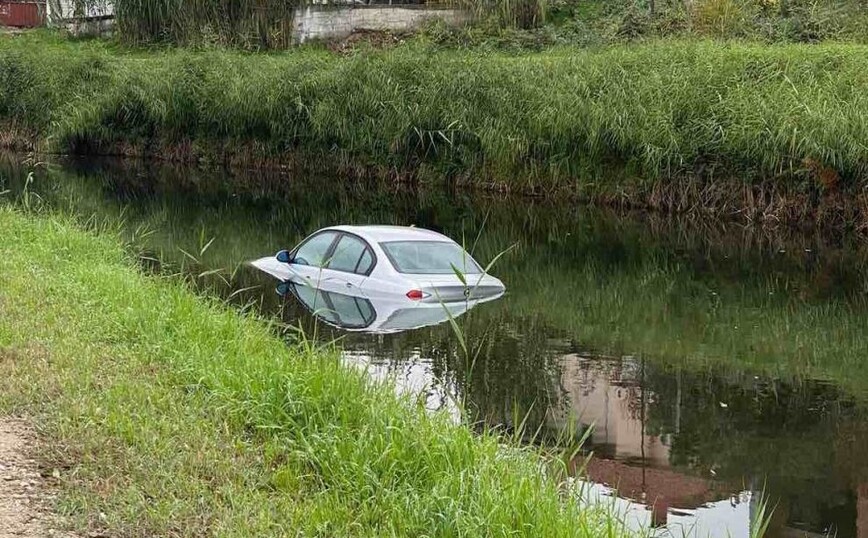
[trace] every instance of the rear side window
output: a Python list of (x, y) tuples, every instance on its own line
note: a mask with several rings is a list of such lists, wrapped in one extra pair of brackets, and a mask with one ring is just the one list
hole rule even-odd
[(483, 272), (478, 265), (462, 247), (455, 243), (442, 241), (396, 241), (380, 243), (384, 250), (397, 271), (406, 274), (454, 274), (453, 266), (464, 273), (471, 274), (477, 274)]
[(366, 244), (358, 238), (350, 235), (342, 235), (336, 246), (335, 250), (330, 257), (328, 268), (339, 271), (350, 272), (355, 272), (360, 260), (367, 248)]
[(326, 256), (330, 247), (337, 235), (337, 232), (324, 232), (312, 237), (299, 247), (294, 256), (293, 263), (301, 265), (307, 265), (315, 267), (323, 267), (327, 261)]
[(374, 264), (374, 258), (372, 253), (370, 249), (366, 248), (360, 259), (355, 272), (359, 274), (369, 274)]
[(328, 255), (328, 269), (364, 275), (368, 275), (374, 267), (376, 260), (368, 244), (360, 238), (350, 234), (343, 234), (336, 244), (332, 253)]

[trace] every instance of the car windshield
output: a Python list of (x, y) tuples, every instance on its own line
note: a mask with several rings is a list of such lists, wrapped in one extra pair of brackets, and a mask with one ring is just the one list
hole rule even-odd
[(464, 273), (471, 274), (477, 274), (483, 271), (466, 251), (456, 243), (439, 241), (393, 241), (381, 243), (383, 249), (398, 272), (408, 274), (454, 274), (453, 266)]

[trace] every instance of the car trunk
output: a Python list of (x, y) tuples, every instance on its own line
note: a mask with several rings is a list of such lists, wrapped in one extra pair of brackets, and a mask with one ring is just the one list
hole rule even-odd
[(427, 302), (454, 302), (468, 300), (477, 300), (490, 298), (501, 294), (504, 290), (503, 284), (495, 278), (488, 275), (471, 274), (465, 275), (466, 285), (454, 274), (449, 275), (426, 275), (417, 277), (419, 289), (430, 295), (423, 300)]

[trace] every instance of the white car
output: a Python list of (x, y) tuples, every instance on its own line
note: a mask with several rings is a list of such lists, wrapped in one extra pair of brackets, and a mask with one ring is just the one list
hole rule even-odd
[(309, 286), (318, 289), (354, 295), (363, 295), (369, 299), (390, 298), (400, 295), (411, 301), (426, 303), (449, 303), (468, 300), (479, 301), (494, 299), (503, 294), (506, 288), (500, 280), (486, 273), (474, 259), (456, 242), (438, 232), (412, 227), (390, 226), (336, 226), (319, 230), (308, 237), (291, 251), (281, 251), (273, 258), (265, 258), (255, 261), (253, 265), (281, 280)]

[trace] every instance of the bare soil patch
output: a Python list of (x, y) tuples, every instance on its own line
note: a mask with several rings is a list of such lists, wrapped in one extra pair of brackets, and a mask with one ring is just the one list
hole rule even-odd
[(57, 521), (51, 511), (54, 494), (45, 478), (41, 475), (38, 464), (31, 456), (34, 452), (36, 444), (36, 434), (25, 420), (0, 416), (0, 538), (41, 538), (45, 537), (74, 538), (74, 536), (58, 530)]

